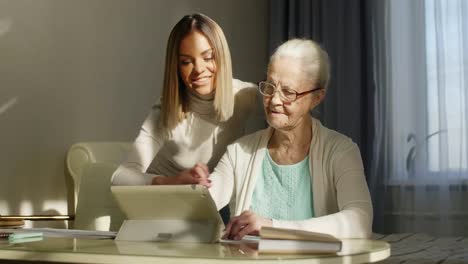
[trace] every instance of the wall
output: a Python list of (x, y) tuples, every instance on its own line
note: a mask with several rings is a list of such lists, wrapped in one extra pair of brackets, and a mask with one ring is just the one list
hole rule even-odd
[(203, 12), (218, 22), (224, 30), (230, 44), (233, 58), (234, 75), (242, 80), (259, 81), (264, 75), (267, 58), (267, 0), (238, 0), (226, 1), (206, 0), (198, 1), (188, 0), (166, 1), (144, 0), (79, 0), (0, 0), (0, 214), (43, 214), (52, 213), (67, 214), (68, 179), (65, 174), (64, 161), (67, 150), (73, 143), (84, 141), (132, 141), (151, 104), (159, 97), (162, 77), (165, 46), (170, 29), (186, 13)]

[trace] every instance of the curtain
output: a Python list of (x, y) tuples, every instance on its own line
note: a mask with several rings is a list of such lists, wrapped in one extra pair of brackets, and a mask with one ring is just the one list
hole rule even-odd
[(468, 0), (443, 0), (383, 0), (379, 1), (315, 0), (271, 0), (270, 5), (270, 52), (283, 41), (295, 37), (307, 37), (318, 41), (329, 53), (332, 66), (332, 77), (329, 92), (319, 111), (319, 117), (325, 125), (351, 137), (360, 147), (372, 196), (374, 209), (374, 232), (392, 233), (399, 232), (424, 232), (439, 235), (459, 235), (468, 233), (468, 203), (462, 203), (468, 199), (467, 138), (468, 104), (467, 100), (468, 52)]
[(455, 235), (468, 234), (468, 207), (461, 202), (468, 199), (466, 184), (468, 177), (467, 163), (468, 137), (466, 126), (468, 110), (467, 99), (468, 86), (466, 77), (468, 68), (467, 2), (463, 0), (442, 1), (438, 0), (417, 0), (413, 1), (397, 0), (388, 0), (385, 7), (387, 14), (387, 22), (381, 33), (387, 41), (386, 53), (378, 66), (383, 64), (391, 70), (386, 73), (386, 80), (377, 82), (376, 97), (380, 103), (376, 104), (376, 112), (385, 117), (377, 123), (376, 141), (374, 154), (379, 163), (374, 163), (374, 168), (371, 178), (379, 195), (374, 197), (374, 202), (380, 198), (377, 215), (381, 229), (387, 231), (410, 232), (424, 232), (440, 235)]

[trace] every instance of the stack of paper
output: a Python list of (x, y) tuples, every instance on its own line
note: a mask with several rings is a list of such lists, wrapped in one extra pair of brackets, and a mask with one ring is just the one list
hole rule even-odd
[(99, 231), (85, 230), (65, 229), (43, 228), (24, 228), (22, 229), (2, 229), (2, 232), (10, 232), (15, 234), (33, 232), (31, 233), (36, 233), (40, 232), (45, 237), (62, 237), (75, 238), (98, 239), (112, 239), (116, 237), (117, 232), (107, 231)]

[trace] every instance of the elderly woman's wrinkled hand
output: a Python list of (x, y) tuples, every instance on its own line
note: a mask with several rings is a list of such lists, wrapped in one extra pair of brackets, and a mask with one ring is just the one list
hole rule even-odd
[(225, 233), (223, 237), (225, 239), (231, 239), (238, 240), (242, 239), (246, 235), (259, 235), (259, 232), (262, 226), (272, 226), (272, 220), (267, 218), (262, 217), (258, 215), (251, 211), (247, 210), (240, 215), (232, 218), (226, 227)]

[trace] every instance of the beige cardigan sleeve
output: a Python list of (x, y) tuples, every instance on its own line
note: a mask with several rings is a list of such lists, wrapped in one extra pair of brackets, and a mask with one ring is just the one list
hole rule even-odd
[(330, 163), (329, 172), (334, 175), (333, 180), (333, 186), (336, 190), (336, 199), (338, 208), (338, 212), (301, 221), (284, 221), (274, 220), (273, 222), (275, 227), (279, 227), (312, 231), (327, 233), (340, 238), (369, 238), (372, 232), (371, 230), (373, 214), (371, 200), (365, 177), (362, 162), (359, 150), (356, 144), (353, 143), (347, 146), (345, 150), (335, 153)]
[(227, 150), (218, 163), (214, 170), (210, 175), (210, 180), (212, 181), (212, 185), (209, 189), (210, 194), (215, 202), (217, 209), (219, 210), (228, 204), (230, 201), (234, 192), (234, 162), (231, 151), (233, 150), (233, 146), (228, 146)]
[(152, 180), (155, 175), (147, 173), (145, 173), (154, 158), (160, 149), (163, 143), (163, 139), (161, 135), (155, 137), (154, 133), (159, 114), (159, 108), (155, 106), (144, 122), (137, 137), (132, 146), (125, 160), (117, 169), (113, 174), (111, 181), (113, 185), (146, 185), (151, 184)]

